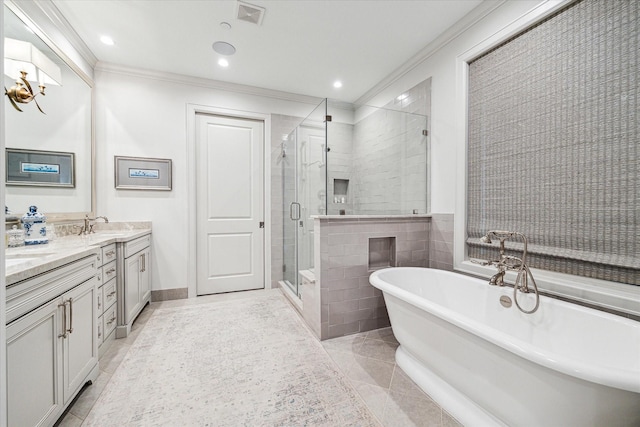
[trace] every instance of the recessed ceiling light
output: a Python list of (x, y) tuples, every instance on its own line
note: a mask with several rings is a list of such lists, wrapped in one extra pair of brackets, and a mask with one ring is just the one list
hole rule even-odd
[(333, 84), (334, 88), (341, 88), (343, 85), (341, 81), (335, 81)]
[(235, 47), (232, 45), (226, 42), (220, 41), (215, 41), (212, 46), (214, 51), (222, 55), (224, 55), (228, 56), (233, 55), (236, 51)]
[(229, 61), (224, 58), (220, 58), (218, 61), (218, 65), (225, 68), (229, 66)]
[(100, 41), (104, 44), (109, 46), (113, 46), (114, 44), (114, 40), (110, 37), (105, 35), (100, 37)]
[(230, 24), (227, 22), (221, 22), (220, 25), (221, 28), (225, 30), (227, 30), (231, 29), (231, 24)]

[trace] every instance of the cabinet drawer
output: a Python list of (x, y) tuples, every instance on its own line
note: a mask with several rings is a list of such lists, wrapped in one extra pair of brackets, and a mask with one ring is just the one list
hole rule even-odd
[(105, 265), (102, 268), (102, 283), (106, 283), (112, 279), (116, 277), (116, 262), (115, 260)]
[(112, 280), (105, 284), (102, 288), (102, 297), (104, 304), (104, 310), (107, 310), (116, 300), (116, 280)]
[(116, 311), (117, 305), (113, 304), (110, 308), (108, 308), (103, 315), (103, 329), (104, 337), (108, 336), (114, 330), (116, 326)]
[(150, 246), (151, 235), (146, 235), (131, 241), (124, 244), (124, 258), (127, 258), (145, 248)]
[(103, 264), (106, 264), (116, 259), (116, 245), (117, 244), (113, 243), (112, 244), (105, 246), (101, 248), (102, 254), (102, 260)]

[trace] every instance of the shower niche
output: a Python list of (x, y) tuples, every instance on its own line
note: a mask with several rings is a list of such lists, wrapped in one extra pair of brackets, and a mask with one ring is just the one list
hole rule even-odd
[(369, 271), (377, 270), (390, 267), (396, 267), (396, 237), (382, 237), (380, 238), (369, 238), (368, 263), (368, 267)]
[(333, 204), (347, 204), (347, 199), (349, 183), (349, 179), (341, 179), (333, 178)]

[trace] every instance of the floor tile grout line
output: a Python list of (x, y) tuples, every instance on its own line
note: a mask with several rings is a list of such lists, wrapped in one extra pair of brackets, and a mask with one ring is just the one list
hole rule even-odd
[(391, 398), (391, 387), (393, 383), (394, 378), (396, 374), (397, 364), (394, 363), (394, 366), (390, 382), (389, 387), (386, 394), (385, 402), (382, 413), (382, 423), (384, 427), (384, 421), (389, 402)]

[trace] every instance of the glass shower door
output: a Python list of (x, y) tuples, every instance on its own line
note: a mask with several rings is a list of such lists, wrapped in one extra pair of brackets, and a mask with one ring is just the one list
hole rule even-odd
[(296, 135), (297, 131), (294, 129), (282, 143), (282, 180), (283, 202), (283, 280), (291, 289), (298, 296), (298, 284), (297, 273), (298, 269), (297, 238), (297, 224), (295, 219), (299, 216), (300, 208), (297, 199), (297, 180), (296, 176), (297, 162)]
[(314, 270), (314, 227), (312, 215), (326, 215), (326, 101), (323, 101), (283, 142), (283, 160), (282, 164), (283, 188), (283, 279), (295, 294), (299, 295), (300, 270)]

